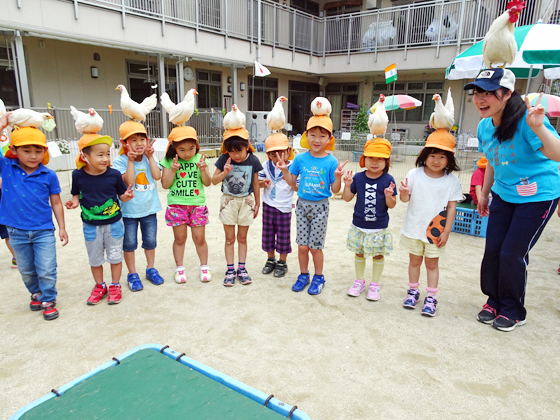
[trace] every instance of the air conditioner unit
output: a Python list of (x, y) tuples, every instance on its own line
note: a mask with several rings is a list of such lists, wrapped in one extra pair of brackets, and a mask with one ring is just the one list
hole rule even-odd
[(369, 10), (376, 9), (380, 8), (381, 2), (381, 0), (366, 0), (366, 9)]

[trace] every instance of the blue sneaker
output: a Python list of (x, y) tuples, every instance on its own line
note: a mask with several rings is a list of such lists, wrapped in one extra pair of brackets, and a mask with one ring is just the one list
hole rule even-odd
[(130, 290), (133, 292), (139, 291), (143, 290), (143, 285), (138, 274), (137, 273), (127, 274), (127, 280)]
[(309, 274), (303, 274), (303, 273), (298, 276), (296, 283), (292, 286), (292, 291), (296, 292), (300, 292), (304, 290), (304, 289), (309, 283), (309, 278), (310, 278)]
[(420, 296), (418, 289), (411, 289), (413, 288), (409, 289), (407, 293), (408, 293), (406, 298), (403, 303), (403, 307), (410, 309), (415, 309), (415, 308)]
[(323, 275), (314, 275), (308, 290), (309, 295), (316, 295), (320, 294), (324, 286), (325, 280)]
[(422, 310), (422, 315), (434, 317), (436, 313), (436, 306), (438, 302), (437, 302), (436, 298), (432, 296), (429, 296), (425, 298), (424, 303)]
[(146, 276), (147, 280), (151, 281), (154, 285), (160, 285), (164, 283), (164, 280), (157, 270), (158, 269), (152, 268), (146, 270)]

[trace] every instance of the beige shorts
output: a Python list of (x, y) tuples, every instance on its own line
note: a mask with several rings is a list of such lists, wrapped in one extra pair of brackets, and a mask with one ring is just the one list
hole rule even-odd
[(428, 258), (438, 258), (445, 253), (445, 246), (438, 248), (437, 245), (433, 244), (426, 243), (420, 240), (416, 239), (409, 238), (401, 234), (400, 240), (400, 244), (405, 250), (411, 254), (418, 256), (424, 256)]
[(255, 202), (253, 194), (243, 197), (237, 197), (225, 194), (223, 194), (220, 201), (220, 208), (219, 219), (224, 225), (228, 225), (251, 226), (254, 220), (254, 210)]

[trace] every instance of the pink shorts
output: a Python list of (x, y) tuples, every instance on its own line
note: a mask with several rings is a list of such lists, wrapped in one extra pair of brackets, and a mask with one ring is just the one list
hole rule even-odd
[(207, 206), (172, 205), (167, 207), (165, 215), (166, 224), (173, 227), (185, 224), (190, 227), (206, 226), (209, 221), (208, 214), (208, 210)]

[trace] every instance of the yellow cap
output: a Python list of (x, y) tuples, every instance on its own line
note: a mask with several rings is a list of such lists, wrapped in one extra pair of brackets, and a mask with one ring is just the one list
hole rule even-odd
[[(147, 131), (145, 127), (142, 123), (133, 120), (129, 120), (120, 125), (119, 132), (121, 140), (125, 141), (126, 139), (134, 134), (144, 134), (148, 137)], [(120, 147), (119, 154), (121, 155), (126, 153), (125, 147)]]
[(223, 154), (227, 153), (224, 146), (224, 142), (230, 138), (235, 136), (247, 140), (248, 142), (249, 147), (252, 152), (255, 152), (255, 148), (253, 147), (249, 141), (249, 132), (244, 128), (238, 128), (240, 129), (229, 130), (225, 130), (223, 136), (223, 141), (221, 147), (221, 153)]
[(445, 129), (438, 129), (429, 135), (426, 142), (425, 147), (431, 147), (436, 148), (454, 153), (455, 143), (455, 138), (450, 132)]
[(179, 142), (190, 139), (195, 141), (197, 145), (197, 151), (199, 147), (199, 142), (198, 142), (196, 130), (192, 127), (188, 126), (178, 126), (173, 128), (168, 136), (169, 141), (166, 152), (167, 154), (167, 151), (172, 142)]
[(288, 150), (288, 155), (287, 160), (293, 160), (294, 156), (293, 151), (289, 144), (288, 138), (284, 134), (280, 133), (276, 133), (270, 135), (265, 141), (265, 149), (267, 153), (275, 151), (283, 151)]
[(302, 148), (310, 149), (306, 134), (309, 129), (316, 127), (321, 127), (327, 130), (331, 135), (330, 139), (325, 148), (325, 150), (335, 151), (335, 139), (332, 135), (332, 127), (333, 129), (332, 121), (329, 116), (323, 115), (325, 116), (312, 116), (308, 121), (306, 129), (306, 132), (304, 132), (300, 140), (300, 144)]
[(365, 168), (365, 157), (369, 157), (390, 158), (391, 152), (391, 143), (384, 139), (378, 138), (374, 140), (367, 142), (364, 149), (364, 152), (360, 158), (360, 167)]
[[(17, 147), (31, 145), (43, 147), (47, 149), (43, 158), (42, 162), (45, 166), (49, 161), (49, 155), (47, 145), (46, 138), (43, 132), (36, 128), (32, 127), (26, 127), (22, 128), (17, 128), (12, 131), (10, 145)], [(4, 156), (13, 159), (18, 158), (9, 149)]]
[(79, 153), (75, 160), (77, 168), (80, 169), (86, 165), (86, 163), (82, 156), (82, 152), (84, 148), (98, 144), (106, 144), (110, 146), (114, 143), (110, 136), (104, 136), (97, 134), (84, 134), (78, 142), (79, 149)]
[(488, 162), (486, 158), (485, 157), (481, 157), (476, 163), (479, 168), (484, 169), (487, 167)]

